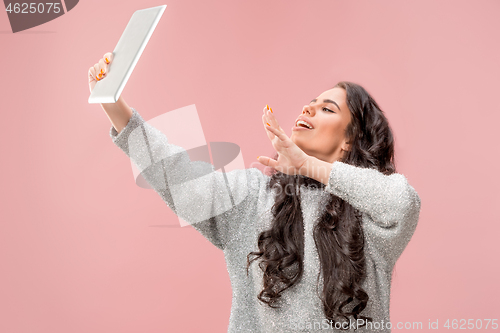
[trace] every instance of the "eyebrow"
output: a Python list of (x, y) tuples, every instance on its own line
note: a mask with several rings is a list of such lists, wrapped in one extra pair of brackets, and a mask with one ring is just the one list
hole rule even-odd
[[(329, 103), (337, 105), (336, 106), (339, 110), (340, 111), (341, 111), (340, 108), (336, 102), (332, 100), (328, 99), (323, 99), (324, 104), (325, 103)], [(312, 99), (310, 103), (316, 102), (318, 100), (316, 99)]]

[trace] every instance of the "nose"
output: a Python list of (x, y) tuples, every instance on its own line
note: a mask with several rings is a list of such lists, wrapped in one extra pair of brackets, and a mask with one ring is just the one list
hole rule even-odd
[(303, 107), (302, 114), (310, 114), (310, 116), (314, 116), (314, 107), (313, 109), (310, 105), (306, 105)]

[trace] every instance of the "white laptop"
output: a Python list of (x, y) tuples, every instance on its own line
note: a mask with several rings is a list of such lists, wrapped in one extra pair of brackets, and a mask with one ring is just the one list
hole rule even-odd
[(88, 103), (115, 103), (118, 99), (139, 59), (159, 21), (167, 5), (138, 10), (133, 14), (119, 40), (113, 52), (113, 59), (108, 69), (108, 73), (105, 79), (97, 82), (88, 99)]

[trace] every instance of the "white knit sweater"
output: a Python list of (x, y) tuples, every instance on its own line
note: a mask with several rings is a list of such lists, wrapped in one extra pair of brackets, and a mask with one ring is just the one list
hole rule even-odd
[[(363, 214), (362, 225), (365, 237), (366, 277), (361, 287), (369, 294), (369, 302), (361, 315), (374, 318), (371, 326), (360, 328), (356, 332), (390, 332), (389, 306), (392, 270), (397, 260), (412, 237), (418, 221), (421, 203), (418, 194), (403, 175), (397, 173), (387, 176), (374, 169), (362, 168), (339, 162), (333, 163), (328, 185), (323, 190), (301, 186), (301, 204), (304, 222), (304, 273), (302, 279), (295, 285), (282, 293), (281, 309), (273, 309), (258, 300), (257, 295), (262, 289), (263, 273), (255, 261), (250, 267), (248, 277), (246, 273), (247, 253), (258, 251), (257, 240), (260, 233), (271, 226), (271, 207), (274, 202), (274, 192), (266, 188), (270, 178), (255, 168), (235, 170), (226, 173), (216, 172), (210, 163), (198, 161), (191, 161), (185, 149), (170, 143), (164, 134), (144, 121), (133, 107), (133, 116), (120, 134), (111, 126), (110, 133), (113, 143), (125, 152), (139, 169), (147, 181), (178, 216), (189, 223), (214, 245), (224, 253), (233, 293), (231, 313), (228, 329), (229, 333), (260, 332), (340, 332), (325, 318), (320, 300), (316, 292), (317, 277), (320, 270), (319, 258), (312, 234), (313, 227), (323, 211), (325, 203), (331, 193), (346, 201)], [(352, 322), (343, 324), (351, 333), (358, 323)]]

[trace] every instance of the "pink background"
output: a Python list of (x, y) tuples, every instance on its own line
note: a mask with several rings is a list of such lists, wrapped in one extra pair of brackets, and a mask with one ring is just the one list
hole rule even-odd
[(187, 105), (196, 104), (207, 141), (230, 141), (241, 146), (246, 167), (257, 166), (256, 157), (274, 153), (261, 122), (262, 107), (269, 103), (283, 128), (289, 131), (302, 106), (342, 79), (362, 84), (383, 108), (396, 135), (397, 167), (421, 196), (422, 208), (419, 226), (395, 269), (392, 288), (391, 322), (423, 322), (425, 332), (429, 321), (438, 321), (442, 331), (446, 319), (499, 319), (499, 217), (494, 211), (500, 204), (498, 126), (500, 122), (499, 61), (500, 2), (496, 0), (342, 1), (107, 1), (85, 0), (61, 18), (13, 35), (5, 12), (0, 13), (0, 37), (2, 128), (0, 132), (2, 185), (0, 215), (0, 332), (82, 333), (87, 332), (226, 332), (231, 307), (231, 288), (222, 253), (191, 228), (178, 228), (178, 219), (155, 192), (135, 186), (128, 157), (110, 141), (110, 122), (98, 104), (88, 104), (87, 70), (107, 52), (113, 50), (134, 10), (168, 4), (164, 14), (122, 94), (130, 106), (136, 108), (146, 120)]

